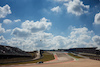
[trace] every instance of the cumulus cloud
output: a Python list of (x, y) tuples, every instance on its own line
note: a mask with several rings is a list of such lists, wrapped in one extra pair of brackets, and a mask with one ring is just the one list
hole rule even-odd
[[(72, 33), (71, 31), (70, 36), (67, 37), (67, 43), (71, 45), (68, 45), (68, 47), (89, 47), (90, 46), (89, 43), (91, 42), (91, 38), (93, 34), (93, 31), (89, 31), (88, 28), (85, 27), (79, 28), (72, 27)], [(93, 46), (93, 45), (92, 44), (92, 46)]]
[(8, 42), (4, 37), (4, 36), (1, 35), (0, 38), (0, 45), (9, 45)]
[(96, 14), (94, 19), (94, 23), (92, 24), (100, 24), (100, 12)]
[(14, 30), (13, 28), (12, 34), (19, 37), (26, 37), (30, 35), (30, 31), (29, 31), (26, 29), (15, 28)]
[(6, 39), (2, 36), (0, 36), (0, 40), (4, 40)]
[[(5, 24), (7, 24), (12, 23), (12, 20), (8, 19), (4, 19), (3, 22)], [(13, 21), (14, 22), (20, 22), (22, 20), (18, 19), (16, 20)]]
[(9, 14), (11, 14), (10, 6), (6, 4), (6, 5), (2, 7), (0, 5), (0, 18), (4, 18)]
[(0, 33), (5, 33), (5, 29), (3, 27), (2, 29), (2, 24), (0, 22)]
[[(31, 28), (27, 27), (28, 28), (21, 27), (23, 28), (16, 28), (12, 30), (12, 34), (16, 36), (11, 38), (12, 39), (4, 40), (6, 39), (2, 36), (0, 36), (0, 44), (6, 44), (11, 46), (15, 46), (27, 51), (29, 51), (39, 49), (52, 49), (65, 48), (63, 49), (67, 48), (80, 47), (98, 47), (98, 46), (100, 43), (100, 36), (94, 35), (94, 33), (91, 29), (91, 31), (87, 30), (89, 29), (85, 27), (80, 28), (72, 27), (69, 29), (71, 30), (70, 35), (65, 37), (63, 36), (57, 35), (59, 36), (55, 36), (51, 33), (47, 33), (43, 31), (39, 32), (41, 31), (39, 31), (35, 33), (34, 34), (31, 30)], [(42, 19), (39, 21), (35, 21), (37, 22), (32, 21), (30, 22), (34, 23), (42, 21), (44, 22), (44, 20), (47, 21), (46, 19)], [(29, 21), (27, 25), (29, 24), (30, 23)]]
[(65, 7), (66, 6), (68, 14), (69, 13), (71, 13), (77, 15), (75, 16), (79, 16), (83, 14), (88, 12), (89, 6), (90, 5), (84, 5), (82, 1), (78, 0), (74, 0), (72, 1), (67, 2), (69, 3), (64, 3)]
[[(93, 31), (89, 31), (88, 28), (85, 27), (79, 28), (72, 27), (71, 30), (70, 35), (66, 37), (60, 36), (55, 36), (52, 34), (51, 33), (39, 32), (31, 34), (29, 37), (26, 35), (24, 35), (28, 37), (26, 38), (18, 38), (20, 37), (16, 38), (18, 37), (13, 37), (11, 40), (7, 41), (6, 42), (11, 45), (11, 44), (16, 45), (16, 46), (21, 48), (21, 49), (25, 48), (23, 49), (28, 50), (43, 49), (52, 49), (65, 48), (80, 47), (91, 47), (95, 46), (96, 48), (97, 45), (92, 44), (96, 41), (96, 42), (98, 41), (94, 40), (94, 38), (92, 38), (93, 33), (94, 35)], [(21, 36), (19, 34), (19, 33), (15, 35)]]
[(55, 36), (54, 38), (53, 36), (52, 44), (56, 46), (52, 47), (50, 48), (63, 48), (69, 45), (67, 43), (67, 38), (62, 36)]
[(0, 22), (0, 35), (2, 33), (6, 33), (11, 32), (11, 29), (4, 30), (6, 29), (4, 28), (2, 28), (2, 24)]
[(7, 29), (6, 32), (6, 33), (11, 32), (11, 29)]
[[(7, 39), (7, 40), (2, 36), (0, 36), (0, 44), (19, 47), (20, 48), (24, 50), (29, 51), (39, 49), (51, 49), (66, 48), (81, 47), (97, 47), (100, 43), (100, 36), (94, 35), (94, 33), (91, 29), (91, 31), (87, 29), (89, 28), (84, 27), (80, 28), (72, 27), (70, 27), (70, 31), (71, 31), (69, 36), (63, 37), (65, 36), (61, 36), (59, 35), (55, 36), (51, 33), (46, 33), (45, 30), (49, 29), (49, 26), (50, 28), (52, 24), (51, 23), (48, 19), (44, 18), (43, 18), (39, 21), (35, 21), (37, 22), (26, 20), (28, 21), (26, 21), (21, 24), (21, 28), (15, 28), (13, 29), (11, 34), (16, 36), (11, 38), (12, 39)], [(8, 29), (8, 30), (5, 31), (12, 31)], [(1, 25), (2, 25), (1, 23), (0, 28), (2, 28)]]
[(22, 20), (18, 19), (16, 20), (13, 21), (15, 22), (20, 22)]
[(93, 42), (98, 45), (100, 45), (100, 36), (95, 35), (95, 36), (92, 37)]
[(33, 33), (42, 31), (49, 30), (52, 24), (52, 23), (47, 20), (46, 18), (43, 18), (39, 21), (35, 21), (37, 22), (26, 20), (26, 21), (22, 23), (22, 28), (25, 29), (31, 30), (32, 33), (33, 31)]
[(58, 5), (57, 7), (52, 8), (51, 11), (56, 12), (57, 12), (57, 13), (61, 11), (61, 9)]
[(72, 27), (71, 37), (72, 35), (76, 35), (76, 33), (78, 37), (81, 33), (81, 35), (87, 34), (86, 35), (93, 33), (92, 29), (91, 31), (88, 31), (88, 28), (84, 27), (82, 28), (78, 28)]
[(42, 32), (40, 33), (35, 33), (30, 35), (32, 36), (25, 38), (13, 37), (10, 39), (4, 42), (8, 42), (6, 43), (11, 46), (15, 46), (20, 48), (23, 49), (24, 47), (24, 50), (30, 51), (43, 48), (45, 49), (45, 48), (49, 49), (50, 47), (49, 46), (53, 44), (49, 44), (52, 42), (50, 41), (53, 36), (51, 33), (48, 33)]
[(50, 23), (46, 18), (43, 18), (39, 21), (35, 21), (37, 22), (27, 20), (21, 24), (21, 27), (23, 28), (14, 28), (12, 32), (12, 35), (14, 35), (18, 37), (27, 37), (35, 33), (36, 33), (40, 32), (38, 33), (45, 31), (45, 30), (49, 30), (52, 24), (51, 25), (51, 21)]
[(4, 19), (3, 22), (4, 24), (8, 24), (12, 22), (10, 19)]

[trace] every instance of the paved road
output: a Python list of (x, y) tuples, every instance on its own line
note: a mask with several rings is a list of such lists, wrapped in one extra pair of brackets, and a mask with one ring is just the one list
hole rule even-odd
[(45, 62), (46, 63), (55, 63), (64, 62), (71, 61), (75, 60), (66, 53), (58, 52), (50, 52), (53, 53), (56, 59), (57, 60)]
[(40, 53), (40, 51), (37, 52), (37, 57), (32, 60), (40, 59), (41, 58)]

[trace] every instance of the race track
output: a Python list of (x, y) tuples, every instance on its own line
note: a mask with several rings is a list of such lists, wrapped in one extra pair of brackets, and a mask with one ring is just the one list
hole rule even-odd
[(75, 60), (66, 53), (58, 52), (52, 52), (54, 55), (56, 59), (56, 60), (44, 62), (47, 63), (56, 63), (63, 62), (71, 61)]
[(66, 54), (68, 53), (56, 52), (50, 52), (54, 54), (55, 58), (54, 60), (49, 61), (45, 62), (42, 64), (38, 64), (34, 63), (26, 64), (12, 65), (0, 66), (3, 67), (100, 67), (100, 61), (93, 60), (89, 59), (80, 59), (76, 61), (74, 60), (76, 59), (74, 59), (68, 55)]

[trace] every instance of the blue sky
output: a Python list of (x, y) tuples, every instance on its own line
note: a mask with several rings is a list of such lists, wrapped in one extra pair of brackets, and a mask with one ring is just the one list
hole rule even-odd
[(100, 24), (100, 1), (98, 0), (0, 0), (0, 44), (5, 45), (13, 46), (21, 48), (21, 49), (31, 51), (29, 50), (44, 49), (52, 49), (63, 48), (82, 47), (96, 47), (100, 48), (100, 30), (99, 32)]

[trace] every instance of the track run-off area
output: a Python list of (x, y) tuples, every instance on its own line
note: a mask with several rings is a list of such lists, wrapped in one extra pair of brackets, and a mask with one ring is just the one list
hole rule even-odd
[(49, 53), (53, 53), (55, 58), (54, 60), (44, 62), (43, 64), (32, 63), (26, 64), (10, 65), (0, 66), (3, 67), (100, 67), (100, 61), (93, 60), (89, 59), (80, 59), (78, 60), (68, 55), (67, 53), (63, 52), (55, 52), (51, 51), (53, 52), (50, 51)]

